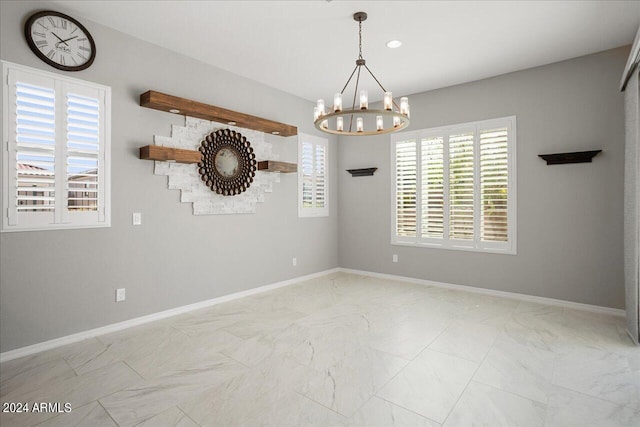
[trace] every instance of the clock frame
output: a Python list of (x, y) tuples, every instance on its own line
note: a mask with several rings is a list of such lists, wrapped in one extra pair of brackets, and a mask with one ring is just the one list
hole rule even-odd
[[(32, 14), (25, 23), (24, 30), (25, 39), (30, 48), (35, 55), (44, 62), (57, 69), (64, 71), (78, 71), (83, 70), (91, 66), (95, 59), (96, 53), (96, 46), (93, 37), (86, 28), (79, 21), (72, 17), (62, 13), (54, 11), (42, 11)], [(86, 61), (78, 65), (70, 65), (58, 62), (50, 58), (38, 48), (37, 41), (33, 39), (32, 30), (33, 26), (38, 24), (38, 19), (46, 17), (58, 17), (74, 24), (83, 34), (86, 38), (90, 46), (89, 58)], [(68, 40), (61, 40), (64, 44)], [(55, 26), (52, 20), (52, 26)], [(55, 57), (55, 52), (53, 56)]]

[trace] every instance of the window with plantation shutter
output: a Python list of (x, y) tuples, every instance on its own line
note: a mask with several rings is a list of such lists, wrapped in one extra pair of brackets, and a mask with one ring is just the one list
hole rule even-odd
[(516, 117), (496, 119), (397, 134), (392, 135), (393, 211), (392, 244), (516, 254), (516, 183), (515, 164), (516, 142)]
[(329, 211), (328, 204), (329, 198), (328, 191), (329, 187), (328, 176), (328, 139), (317, 137), (300, 133), (298, 137), (298, 178), (299, 192), (298, 211), (300, 217), (306, 217), (329, 216)]
[(2, 231), (18, 231), (109, 226), (109, 128), (110, 88), (10, 63), (3, 61), (4, 91), (4, 110), (3, 125), (6, 139), (2, 157), (3, 165)]
[(416, 237), (416, 141), (414, 139), (400, 142), (397, 146), (396, 153), (396, 209), (397, 215), (396, 228), (396, 232), (398, 236), (412, 237)]

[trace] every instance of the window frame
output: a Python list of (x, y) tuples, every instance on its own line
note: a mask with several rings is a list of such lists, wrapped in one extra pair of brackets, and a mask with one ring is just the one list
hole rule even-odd
[[(517, 138), (516, 115), (423, 129), (392, 134), (390, 142), (391, 177), (391, 245), (405, 246), (514, 255), (517, 253)], [(481, 187), (480, 174), (480, 131), (498, 127), (508, 127), (507, 180), (507, 242), (482, 242), (480, 232)], [(474, 149), (474, 237), (473, 241), (449, 239), (450, 190), (449, 185), (449, 135), (473, 131), (474, 139), (473, 145)], [(421, 237), (421, 184), (422, 176), (420, 156), (421, 150), (420, 146), (423, 139), (438, 136), (443, 136), (443, 163), (445, 164), (443, 182), (443, 238)], [(416, 236), (397, 236), (397, 214), (396, 151), (397, 143), (415, 138), (416, 144)]]
[[(329, 217), (329, 194), (330, 193), (329, 170), (330, 158), (329, 139), (303, 133), (298, 133), (298, 185), (298, 218)], [(325, 150), (325, 189), (324, 198), (325, 202), (324, 207), (317, 207), (303, 208), (303, 170), (302, 147), (304, 143), (309, 143), (313, 145), (314, 158), (313, 175), (316, 176), (315, 157), (316, 146), (323, 146)], [(313, 186), (314, 201), (317, 190), (315, 180)]]
[[(70, 229), (103, 228), (111, 226), (111, 88), (106, 86), (2, 60), (2, 73), (3, 77), (2, 92), (3, 111), (2, 118), (2, 147), (0, 156), (2, 167), (2, 187), (0, 232), (14, 232)], [(11, 167), (15, 167), (17, 160), (11, 160), (11, 153), (15, 154), (15, 147), (10, 139), (10, 131), (16, 128), (10, 125), (10, 114), (15, 113), (15, 107), (10, 107), (10, 101), (13, 97), (10, 85), (12, 71), (18, 74), (30, 74), (30, 83), (36, 80), (46, 80), (53, 81), (53, 88), (56, 99), (55, 117), (56, 121), (55, 134), (55, 208), (52, 213), (34, 212), (20, 214), (20, 221), (14, 224), (18, 217), (17, 211), (11, 212), (17, 196), (12, 186), (16, 180), (10, 176)], [(68, 190), (66, 190), (67, 181), (67, 140), (59, 134), (66, 131), (64, 127), (67, 117), (67, 109), (59, 109), (70, 88), (76, 89), (82, 97), (85, 90), (98, 91), (100, 96), (100, 131), (102, 135), (98, 157), (98, 211), (72, 212), (67, 207)]]

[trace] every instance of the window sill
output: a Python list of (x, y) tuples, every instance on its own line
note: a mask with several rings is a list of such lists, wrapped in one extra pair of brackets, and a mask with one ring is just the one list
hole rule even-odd
[(517, 255), (517, 250), (514, 248), (501, 249), (497, 248), (480, 248), (448, 245), (450, 246), (434, 244), (414, 242), (405, 242), (392, 240), (390, 245), (397, 246), (404, 246), (421, 248), (432, 249), (439, 249), (453, 251), (475, 252), (492, 254), (511, 255)]

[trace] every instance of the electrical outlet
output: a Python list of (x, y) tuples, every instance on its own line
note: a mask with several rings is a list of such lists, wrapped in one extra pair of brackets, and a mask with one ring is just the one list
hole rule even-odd
[(121, 302), (125, 300), (126, 299), (125, 288), (120, 288), (116, 290), (116, 302)]
[(393, 263), (397, 263), (398, 261), (398, 256), (397, 254), (393, 254), (392, 259)]
[(293, 258), (292, 259), (292, 264), (294, 267), (297, 266), (297, 258), (295, 257)]
[(141, 225), (142, 223), (142, 214), (138, 212), (134, 212), (132, 216), (133, 218), (133, 225)]

